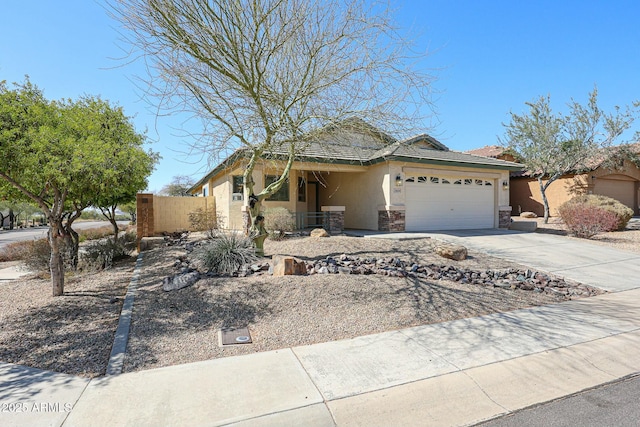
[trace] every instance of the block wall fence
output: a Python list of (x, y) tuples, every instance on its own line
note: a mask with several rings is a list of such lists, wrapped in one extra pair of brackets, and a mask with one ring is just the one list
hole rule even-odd
[(155, 236), (164, 233), (169, 233), (189, 230), (192, 228), (189, 219), (189, 214), (200, 208), (216, 213), (215, 199), (213, 196), (203, 197), (171, 197), (159, 196), (149, 193), (137, 193), (137, 234), (138, 238)]

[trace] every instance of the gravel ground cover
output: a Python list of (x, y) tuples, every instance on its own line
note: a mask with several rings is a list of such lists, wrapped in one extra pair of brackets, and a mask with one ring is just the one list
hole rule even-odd
[[(132, 327), (124, 371), (131, 371), (346, 338), (418, 325), (445, 321), (561, 301), (562, 297), (526, 291), (477, 286), (444, 280), (422, 280), (382, 276), (326, 275), (274, 277), (210, 278), (178, 291), (166, 292), (162, 290), (162, 280), (175, 272), (174, 263), (178, 256), (186, 254), (183, 247), (159, 247), (144, 252), (144, 264), (134, 308)], [(67, 277), (64, 297), (52, 297), (50, 281), (34, 275), (0, 284), (0, 362), (14, 363), (87, 377), (104, 375), (123, 298), (134, 268), (134, 259), (119, 263), (114, 269), (92, 274), (80, 273)], [(279, 242), (267, 241), (265, 247), (268, 256), (276, 254), (293, 255), (306, 260), (346, 254), (363, 257), (397, 257), (421, 264), (438, 263), (476, 269), (504, 269), (525, 267), (471, 251), (467, 260), (459, 262), (446, 260), (432, 253), (434, 242), (428, 239), (403, 241), (344, 237), (337, 236), (323, 239), (299, 238)], [(630, 230), (597, 236), (594, 243), (640, 252), (640, 227), (635, 222)], [(248, 324), (254, 344), (220, 347), (218, 343), (219, 327)], [(565, 234), (553, 217), (550, 225), (540, 225), (540, 232)], [(0, 262), (0, 268), (11, 265)]]
[[(240, 278), (219, 277), (203, 279), (190, 287), (170, 292), (162, 292), (162, 278), (175, 272), (172, 266), (184, 250), (175, 247), (145, 252), (145, 265), (163, 273), (142, 280), (135, 303), (132, 328), (124, 371), (131, 371), (342, 339), (408, 327), (563, 301), (562, 296), (466, 284), (447, 280), (428, 280), (368, 275), (257, 276)], [(292, 255), (305, 260), (348, 254), (361, 257), (398, 257), (409, 262), (421, 264), (438, 263), (444, 265), (451, 262), (462, 268), (485, 269), (524, 268), (517, 264), (471, 252), (467, 260), (456, 262), (439, 257), (432, 252), (434, 242), (430, 239), (408, 240), (369, 239), (337, 236), (328, 238), (295, 238), (279, 242), (269, 241), (265, 243), (266, 255)], [(220, 346), (218, 342), (219, 328), (248, 325), (254, 343), (246, 345)]]
[[(134, 258), (119, 263), (106, 273), (95, 274), (83, 273), (67, 276), (65, 283), (65, 296), (53, 297), (50, 280), (36, 275), (26, 276), (14, 281), (0, 283), (0, 361), (18, 364), (87, 377), (104, 375), (115, 333), (123, 300), (135, 263)], [(0, 263), (0, 269), (11, 264)]]

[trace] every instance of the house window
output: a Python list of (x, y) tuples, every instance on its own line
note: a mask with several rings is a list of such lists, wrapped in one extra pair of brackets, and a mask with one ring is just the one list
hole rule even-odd
[[(267, 200), (270, 201), (289, 201), (289, 182), (290, 181), (286, 180), (277, 192), (271, 195)], [(265, 175), (265, 188), (271, 184), (279, 179), (279, 177), (274, 175)]]
[(243, 176), (237, 176), (237, 175), (232, 177), (232, 193), (236, 193), (243, 194), (244, 185), (243, 182)]
[(298, 191), (298, 202), (306, 202), (306, 182), (304, 178), (300, 177), (298, 179), (298, 187), (297, 185)]

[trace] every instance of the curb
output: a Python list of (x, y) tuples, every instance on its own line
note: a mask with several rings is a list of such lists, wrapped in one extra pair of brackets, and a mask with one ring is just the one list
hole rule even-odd
[(141, 269), (142, 269), (143, 253), (139, 253), (136, 262), (135, 268), (130, 282), (127, 291), (121, 311), (112, 349), (106, 371), (106, 376), (113, 375), (117, 375), (122, 373), (125, 354), (127, 345), (132, 313), (133, 309), (134, 299), (137, 292), (137, 288)]

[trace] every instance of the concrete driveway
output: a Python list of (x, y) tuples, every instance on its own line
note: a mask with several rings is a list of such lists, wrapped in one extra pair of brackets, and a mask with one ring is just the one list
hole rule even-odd
[(533, 233), (496, 229), (487, 230), (462, 230), (416, 233), (391, 233), (381, 234), (374, 232), (358, 233), (364, 237), (375, 238), (423, 238), (428, 237), (462, 245), (468, 248), (530, 267), (614, 292), (640, 288), (640, 254), (597, 245), (586, 240), (573, 239), (561, 236), (539, 233)]
[(528, 233), (506, 230), (458, 230), (449, 232), (429, 233), (429, 237), (461, 244), (469, 248), (567, 278), (614, 292), (640, 288), (640, 254), (597, 245), (586, 240), (572, 239), (561, 236), (539, 233)]

